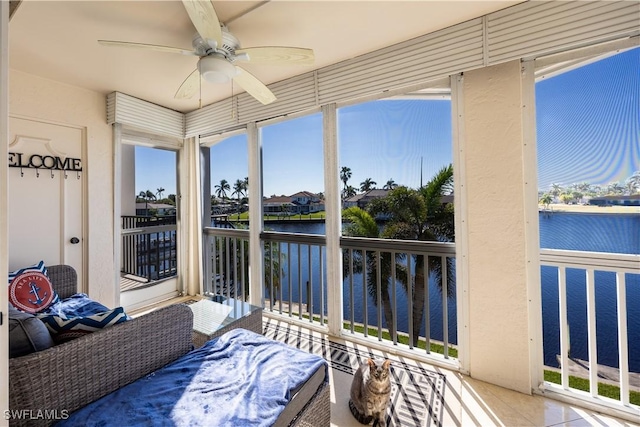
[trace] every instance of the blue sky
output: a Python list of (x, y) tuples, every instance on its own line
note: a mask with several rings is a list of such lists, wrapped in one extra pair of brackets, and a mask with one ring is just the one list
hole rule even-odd
[[(538, 149), (538, 188), (547, 190), (552, 183), (568, 184), (582, 182), (605, 185), (614, 181), (623, 181), (640, 168), (640, 49), (635, 49), (536, 83), (536, 110)], [(380, 189), (390, 178), (398, 184), (416, 187), (420, 184), (420, 161), (423, 161), (422, 173), (424, 183), (441, 168), (452, 161), (450, 101), (387, 100), (356, 105), (338, 109), (338, 129), (340, 166), (348, 166), (353, 173), (348, 185), (358, 188), (366, 178), (372, 178)], [(299, 191), (323, 192), (322, 116), (318, 113), (263, 127), (260, 132), (263, 143), (263, 192), (264, 196), (292, 194)], [(155, 193), (159, 187), (165, 188), (164, 196), (175, 192), (175, 154), (167, 151), (136, 147), (136, 193), (149, 189)], [(212, 169), (211, 176), (212, 188), (225, 178), (233, 188), (233, 183), (248, 176), (248, 161), (246, 136), (238, 134), (211, 147)]]
[(623, 181), (640, 169), (640, 48), (636, 48), (536, 84), (536, 107), (538, 158), (538, 188), (547, 190), (553, 182), (564, 185), (582, 182), (605, 185), (612, 182)]

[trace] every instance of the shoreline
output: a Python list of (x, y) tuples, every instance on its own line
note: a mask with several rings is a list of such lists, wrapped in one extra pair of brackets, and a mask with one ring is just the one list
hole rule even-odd
[(546, 213), (582, 213), (605, 214), (633, 214), (640, 215), (640, 206), (607, 206), (583, 205), (552, 204), (551, 203), (547, 209), (543, 205), (539, 205), (539, 211)]

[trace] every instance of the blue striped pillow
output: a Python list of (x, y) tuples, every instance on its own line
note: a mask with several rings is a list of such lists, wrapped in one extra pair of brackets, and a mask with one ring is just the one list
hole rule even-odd
[(22, 268), (9, 273), (8, 278), (8, 284), (10, 284), (15, 277), (27, 271), (36, 271), (41, 273), (47, 276), (47, 270), (44, 261), (41, 261), (31, 266)]
[(40, 315), (38, 316), (45, 324), (51, 333), (54, 340), (57, 344), (71, 340), (79, 337), (128, 320), (128, 317), (124, 311), (123, 307), (117, 307), (117, 308), (104, 312), (84, 317), (78, 317), (66, 318), (62, 316), (54, 315)]

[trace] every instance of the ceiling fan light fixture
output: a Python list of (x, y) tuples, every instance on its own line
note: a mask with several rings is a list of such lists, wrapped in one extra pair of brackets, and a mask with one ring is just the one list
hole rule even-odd
[(213, 55), (211, 56), (201, 57), (198, 63), (198, 69), (202, 77), (207, 81), (211, 83), (220, 84), (228, 83), (232, 78), (236, 76), (238, 72), (235, 66), (225, 58)]

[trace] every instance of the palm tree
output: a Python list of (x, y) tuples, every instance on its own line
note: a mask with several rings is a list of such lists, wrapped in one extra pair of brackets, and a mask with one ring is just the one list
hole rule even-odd
[[(349, 236), (358, 237), (381, 238), (379, 228), (373, 217), (366, 211), (358, 207), (349, 207), (342, 212), (342, 217), (350, 223), (345, 226), (344, 234)], [(381, 279), (380, 288), (380, 299), (387, 327), (392, 339), (395, 339), (396, 329), (393, 324), (393, 310), (389, 294), (389, 283), (391, 280), (391, 270), (390, 253), (381, 253), (380, 268), (380, 275)], [(353, 272), (356, 274), (362, 273), (365, 268), (368, 273), (366, 286), (369, 294), (372, 297), (374, 305), (378, 305), (377, 270), (377, 261), (374, 252), (364, 251), (353, 251)], [(343, 252), (344, 261), (343, 263), (345, 276), (349, 275), (349, 268), (348, 251)]]
[(234, 184), (233, 189), (234, 190), (231, 194), (232, 196), (236, 194), (238, 202), (237, 211), (238, 217), (239, 219), (240, 211), (240, 204), (241, 198), (244, 194), (245, 185), (243, 180), (238, 179)]
[(557, 197), (563, 192), (563, 188), (562, 188), (561, 184), (556, 183), (552, 183), (551, 186), (551, 190), (550, 192), (552, 196)]
[(395, 188), (398, 186), (393, 179), (389, 179), (385, 185), (384, 184), (383, 189), (385, 189), (390, 190)]
[(156, 200), (155, 192), (154, 194), (151, 190), (147, 190), (145, 194), (147, 200)]
[(241, 198), (244, 194), (244, 188), (245, 190), (244, 181), (239, 179), (234, 183), (233, 190), (235, 190), (231, 193), (232, 197), (233, 195), (237, 195), (238, 201), (239, 203)]
[(548, 193), (547, 193), (543, 195), (543, 196), (539, 201), (540, 203), (544, 205), (545, 209), (547, 209), (549, 208), (549, 204), (551, 204), (553, 200), (553, 197)]
[(349, 186), (346, 187), (344, 191), (344, 199), (355, 196), (357, 193), (357, 189), (354, 187), (349, 185)]
[(375, 187), (377, 183), (370, 178), (366, 178), (363, 182), (360, 183), (360, 189), (362, 192), (366, 192), (372, 189), (375, 189)]
[(285, 203), (284, 202), (281, 206), (280, 211), (283, 215), (283, 219), (284, 218), (288, 217), (289, 209), (289, 205)]
[(344, 165), (341, 169), (340, 174), (340, 180), (343, 182), (345, 190), (347, 188), (347, 184), (348, 180), (352, 177), (352, 172), (350, 168), (348, 167), (344, 167)]
[(226, 192), (230, 190), (230, 186), (227, 180), (223, 179), (222, 179), (219, 184), (218, 184), (214, 186), (215, 189), (215, 193), (217, 197), (223, 199), (227, 198), (227, 194)]
[(158, 197), (158, 199), (162, 199), (162, 194), (165, 190), (164, 188), (160, 187), (161, 188), (157, 188), (157, 192), (156, 193)]
[(613, 182), (609, 184), (608, 185), (607, 190), (609, 195), (619, 195), (623, 193), (624, 191), (624, 187), (618, 182)]
[[(449, 165), (444, 167), (424, 186), (418, 190), (411, 189), (401, 186), (394, 189), (379, 203), (371, 205), (370, 213), (374, 216), (378, 213), (385, 213), (391, 218), (386, 224), (381, 234), (383, 238), (449, 242), (454, 241), (454, 213), (452, 204), (442, 204), (442, 196), (451, 192), (453, 183), (453, 167)], [(452, 260), (447, 257), (446, 266), (441, 265), (440, 257), (415, 256), (415, 280), (413, 284), (407, 279), (397, 278), (407, 290), (411, 286), (413, 298), (412, 303), (413, 325), (414, 334), (413, 341), (417, 346), (418, 336), (424, 314), (424, 307), (425, 295), (428, 290), (425, 286), (425, 276), (429, 271), (433, 274), (442, 289), (442, 269), (446, 268), (450, 274), (447, 274), (447, 295), (451, 296), (454, 292), (454, 266)]]
[(627, 190), (629, 192), (629, 196), (640, 192), (640, 171), (635, 171), (625, 182)]

